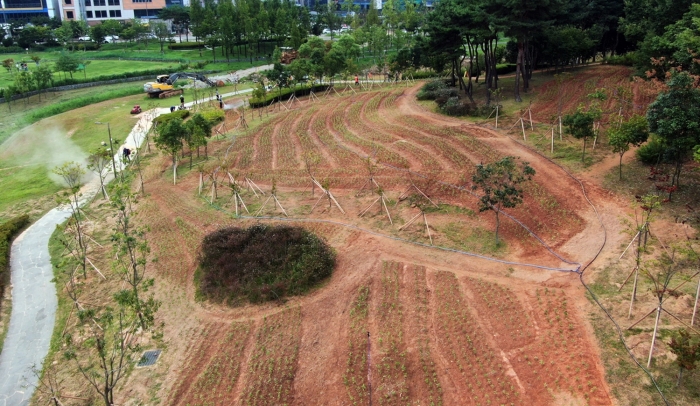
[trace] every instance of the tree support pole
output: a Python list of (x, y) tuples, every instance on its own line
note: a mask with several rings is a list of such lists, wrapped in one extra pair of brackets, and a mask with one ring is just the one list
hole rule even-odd
[(651, 363), (655, 341), (658, 329), (658, 325), (661, 313), (662, 307), (661, 303), (659, 303), (657, 310), (657, 314), (655, 322), (655, 325), (653, 333), (652, 338), (649, 355), (648, 359), (647, 368), (649, 368)]

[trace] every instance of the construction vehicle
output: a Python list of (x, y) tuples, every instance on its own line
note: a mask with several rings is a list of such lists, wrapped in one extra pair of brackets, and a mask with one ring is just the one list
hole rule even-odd
[(158, 75), (155, 82), (149, 82), (144, 85), (144, 91), (152, 98), (165, 98), (181, 94), (183, 93), (182, 89), (175, 89), (173, 85), (178, 79), (185, 78), (202, 81), (212, 87), (216, 87), (216, 84), (201, 74), (184, 72), (179, 72), (168, 75)]

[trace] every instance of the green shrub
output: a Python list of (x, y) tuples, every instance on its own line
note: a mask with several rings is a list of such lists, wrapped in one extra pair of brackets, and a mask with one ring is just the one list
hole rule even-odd
[(503, 64), (497, 64), (496, 67), (496, 71), (499, 75), (511, 73), (516, 71), (517, 69), (517, 65), (512, 63), (507, 63)]
[(8, 280), (9, 282), (9, 266), (10, 244), (13, 239), (29, 222), (29, 218), (26, 214), (22, 216), (16, 217), (4, 223), (0, 224), (0, 298), (2, 298), (5, 285)]
[(175, 112), (160, 115), (153, 120), (154, 124), (162, 124), (174, 119), (178, 118), (183, 120), (188, 117), (190, 113), (189, 110), (176, 110)]
[(648, 142), (637, 149), (636, 154), (637, 158), (643, 163), (646, 164), (655, 165), (662, 159), (666, 149), (661, 140), (656, 136), (652, 134)]
[(76, 45), (76, 49), (78, 50), (85, 51), (89, 51), (98, 50), (99, 48), (96, 42), (85, 42), (84, 43), (80, 43)]
[(425, 84), (421, 89), (417, 95), (417, 100), (435, 100), (439, 92), (443, 90), (447, 89), (447, 84), (442, 80), (434, 80)]
[(421, 70), (419, 71), (411, 72), (407, 74), (403, 75), (405, 79), (409, 74), (412, 75), (413, 79), (415, 80), (432, 78), (437, 76), (436, 72), (432, 70)]
[(607, 57), (604, 59), (604, 63), (612, 65), (634, 66), (638, 55), (634, 52), (629, 52), (622, 55), (616, 55)]
[(198, 258), (199, 266), (197, 279), (199, 295), (214, 301), (237, 305), (247, 300), (254, 303), (281, 299), (286, 296), (302, 294), (324, 279), (330, 276), (335, 265), (335, 254), (329, 246), (312, 233), (300, 227), (282, 226), (271, 226), (259, 224), (246, 229), (234, 227), (221, 229), (206, 236), (202, 242)]
[(293, 93), (298, 97), (308, 95), (313, 88), (314, 92), (324, 92), (328, 87), (327, 85), (316, 85), (312, 86), (306, 86), (298, 87), (294, 89), (290, 88), (285, 88), (280, 92), (279, 88), (268, 92), (264, 98), (250, 98), (250, 106), (253, 108), (263, 107), (280, 100), (284, 101), (289, 99)]
[(168, 49), (173, 50), (186, 50), (199, 49), (203, 49), (205, 45), (203, 42), (183, 42), (179, 43), (172, 43), (168, 45)]
[(225, 114), (223, 110), (208, 110), (201, 113), (204, 118), (209, 122), (213, 124), (223, 121), (224, 121), (225, 117)]

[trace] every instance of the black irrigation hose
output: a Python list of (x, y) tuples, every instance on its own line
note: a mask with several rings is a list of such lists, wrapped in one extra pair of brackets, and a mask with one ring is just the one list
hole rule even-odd
[(558, 167), (568, 176), (579, 184), (581, 187), (584, 198), (593, 209), (600, 225), (603, 230), (604, 237), (603, 242), (594, 257), (585, 265), (581, 267), (577, 273), (579, 274), (579, 280), (589, 293), (594, 301), (599, 306), (614, 325), (617, 331), (619, 340), (622, 344), (630, 357), (638, 367), (644, 371), (651, 381), (663, 400), (665, 405), (671, 405), (668, 401), (650, 371), (640, 364), (626, 343), (620, 326), (605, 307), (600, 302), (598, 298), (590, 287), (584, 282), (583, 277), (584, 272), (598, 257), (607, 243), (607, 230), (597, 209), (590, 200), (587, 194), (584, 186), (582, 182), (561, 165), (527, 145), (514, 138), (509, 136), (509, 138), (517, 143), (542, 157)]

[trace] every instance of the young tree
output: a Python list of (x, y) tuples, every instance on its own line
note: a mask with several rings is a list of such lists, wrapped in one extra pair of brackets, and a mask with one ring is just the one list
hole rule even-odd
[(679, 370), (677, 386), (681, 385), (682, 374), (684, 370), (692, 370), (696, 368), (696, 364), (700, 359), (700, 341), (692, 340), (689, 332), (684, 329), (680, 329), (671, 339), (669, 346), (672, 352), (677, 357), (675, 362), (679, 365)]
[(647, 113), (647, 119), (649, 123), (649, 131), (659, 136), (670, 154), (674, 157), (676, 166), (672, 181), (672, 186), (679, 186), (679, 180), (683, 163), (687, 160), (694, 146), (700, 144), (700, 89), (694, 88), (694, 79), (686, 73), (675, 73), (667, 83), (669, 90), (665, 92), (660, 93), (656, 100), (649, 106)]
[(109, 172), (112, 170), (111, 166), (113, 157), (108, 149), (102, 148), (95, 148), (88, 157), (88, 169), (96, 173), (100, 182), (100, 186), (104, 199), (108, 198), (105, 187), (104, 181)]
[(53, 173), (61, 177), (69, 188), (67, 192), (69, 205), (71, 212), (71, 220), (75, 235), (75, 249), (70, 251), (72, 251), (82, 270), (83, 276), (86, 277), (88, 244), (84, 233), (79, 198), (79, 192), (82, 185), (85, 173), (85, 169), (79, 164), (71, 161), (53, 169)]
[(171, 155), (173, 164), (173, 182), (176, 183), (177, 169), (177, 156), (183, 147), (183, 142), (187, 134), (187, 130), (183, 124), (182, 119), (172, 119), (163, 124), (160, 124), (157, 129), (158, 134), (154, 141), (155, 141), (157, 147)]
[(13, 69), (15, 65), (13, 64), (15, 63), (14, 59), (10, 58), (8, 58), (4, 60), (3, 59), (2, 64), (5, 69), (7, 69), (8, 73), (12, 73), (12, 69)]
[(496, 244), (499, 245), (499, 231), (500, 223), (499, 214), (502, 208), (513, 208), (522, 203), (523, 197), (523, 189), (519, 186), (524, 182), (531, 179), (535, 174), (535, 170), (525, 161), (519, 166), (516, 161), (518, 158), (509, 156), (497, 161), (486, 165), (480, 164), (476, 166), (476, 172), (472, 177), (473, 184), (471, 190), (479, 190), (483, 193), (479, 201), (479, 211), (483, 212), (491, 209), (495, 214), (496, 218), (496, 228), (495, 232)]
[(48, 87), (53, 81), (53, 72), (51, 66), (47, 65), (48, 64), (43, 64), (38, 67), (32, 72), (32, 76), (36, 84), (38, 89), (43, 89)]
[(73, 78), (72, 73), (77, 72), (80, 62), (77, 56), (74, 56), (73, 54), (62, 52), (55, 63), (55, 67), (56, 71), (69, 73), (71, 79)]
[(619, 128), (613, 128), (608, 135), (608, 141), (614, 153), (618, 153), (620, 157), (619, 164), (619, 177), (622, 181), (622, 163), (623, 155), (629, 150), (631, 146), (638, 146), (647, 141), (649, 135), (648, 124), (646, 118), (638, 115), (634, 115), (628, 120), (620, 125)]
[(567, 128), (567, 132), (577, 139), (583, 139), (583, 146), (582, 161), (584, 163), (587, 139), (594, 136), (595, 132), (593, 126), (595, 121), (599, 116), (598, 112), (591, 110), (585, 110), (583, 106), (579, 106), (574, 114), (564, 115), (563, 123)]
[(13, 86), (18, 93), (25, 94), (25, 105), (27, 104), (27, 100), (26, 93), (32, 89), (34, 82), (33, 78), (31, 73), (27, 71), (22, 71), (15, 75)]
[(133, 204), (137, 196), (131, 192), (130, 182), (120, 182), (114, 187), (111, 199), (111, 203), (116, 213), (115, 227), (112, 235), (113, 249), (116, 258), (113, 264), (113, 268), (123, 281), (127, 283), (128, 287), (117, 292), (114, 296), (117, 303), (122, 307), (131, 309), (138, 319), (138, 324), (143, 331), (147, 331), (153, 326), (155, 314), (160, 306), (160, 302), (156, 301), (153, 296), (144, 297), (155, 282), (152, 278), (146, 278), (147, 257), (150, 251), (145, 235), (145, 229), (136, 227), (133, 223)]
[(99, 24), (90, 28), (90, 37), (96, 44), (97, 42), (98, 49), (105, 41), (106, 33), (105, 28), (103, 24)]

